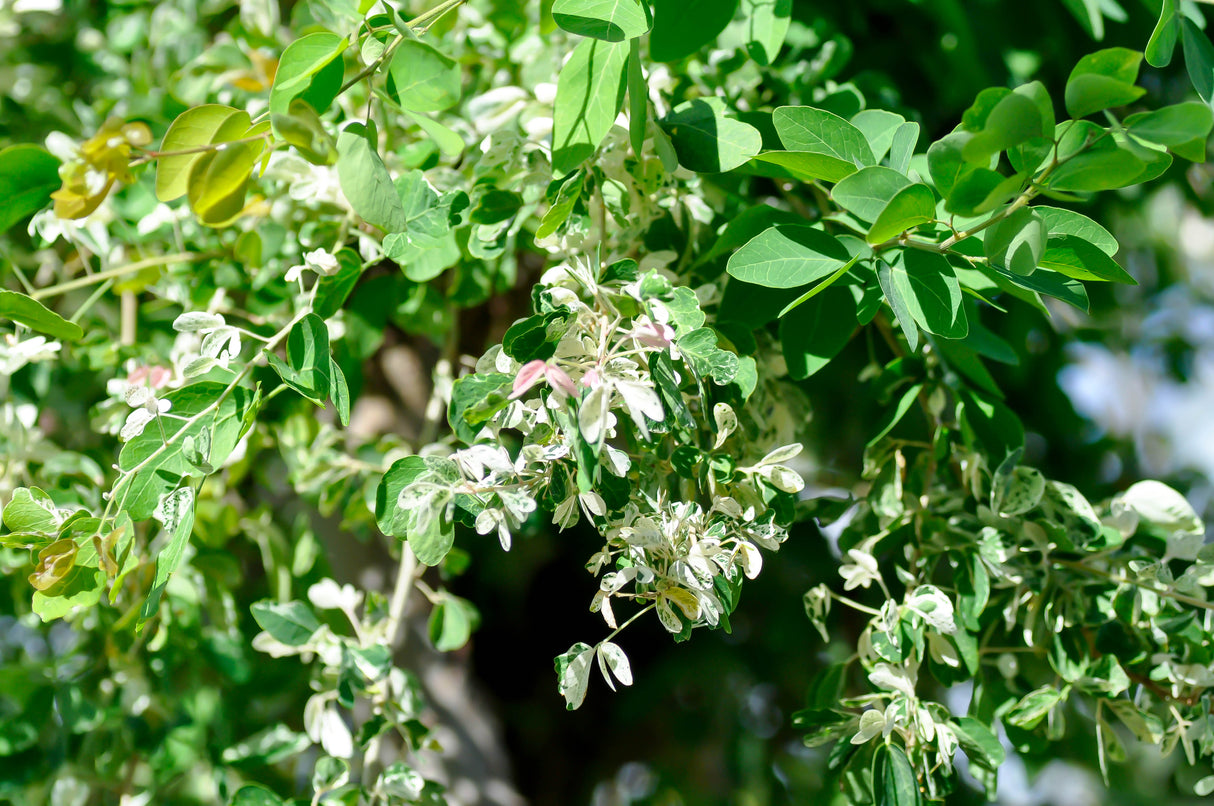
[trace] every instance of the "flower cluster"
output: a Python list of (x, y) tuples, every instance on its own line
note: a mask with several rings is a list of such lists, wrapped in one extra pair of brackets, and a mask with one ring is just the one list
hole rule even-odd
[[(624, 259), (598, 273), (582, 263), (557, 267), (543, 276), (536, 314), (515, 324), (478, 363), (476, 373), (455, 382), (449, 415), (457, 435), (470, 444), (447, 458), (428, 457), (429, 469), (410, 474), (393, 504), (408, 522), (404, 531), (421, 557), (434, 524), (464, 511), (480, 534), (495, 533), (506, 550), (523, 524), (540, 508), (552, 512), (552, 523), (565, 530), (585, 518), (605, 540), (586, 565), (600, 580), (590, 606), (614, 632), (596, 649), (580, 643), (558, 660), (562, 690), (570, 707), (580, 705), (590, 667), (588, 650), (599, 651), (603, 670), (628, 661), (610, 639), (626, 625), (616, 608), (631, 603), (654, 611), (669, 633), (684, 639), (694, 626), (727, 626), (743, 578), (755, 578), (763, 564), (760, 549), (777, 550), (803, 478), (786, 464), (800, 453), (800, 444), (772, 445), (752, 437), (746, 405), (755, 391), (753, 360), (719, 344), (719, 334), (707, 327), (694, 291), (675, 287), (659, 272), (639, 273), (636, 262)], [(506, 449), (520, 437), (523, 442), (517, 452)]]

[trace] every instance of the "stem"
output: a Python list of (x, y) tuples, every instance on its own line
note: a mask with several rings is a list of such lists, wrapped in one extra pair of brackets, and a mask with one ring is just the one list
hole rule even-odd
[(145, 152), (139, 157), (130, 162), (130, 166), (133, 167), (165, 157), (185, 156), (206, 153), (213, 151), (221, 151), (231, 146), (254, 142), (261, 140), (269, 141), (273, 138), (269, 132), (264, 133), (234, 140), (169, 151), (153, 151)]
[[(338, 93), (342, 94), (361, 81), (375, 73), (393, 54), (405, 38), (405, 34), (398, 34), (381, 55), (361, 71), (342, 85)], [(428, 30), (429, 25), (417, 30), (419, 25), (428, 21), (431, 25), (448, 12), (463, 4), (467, 0), (447, 0), (439, 5), (408, 21), (405, 26), (420, 34), (424, 34)]]
[(847, 597), (838, 594), (833, 591), (829, 591), (831, 598), (838, 602), (861, 612), (874, 616), (880, 616), (882, 613), (878, 610), (861, 604)]
[(1119, 584), (1130, 585), (1196, 608), (1214, 611), (1214, 603), (1198, 599), (1184, 594), (1150, 585), (1115, 575), (1106, 571), (1088, 566), (1080, 562), (1055, 558), (1051, 558), (1050, 562), (1056, 565), (1087, 573)]
[(401, 626), (403, 622), (403, 616), (408, 604), (409, 596), (413, 588), (418, 568), (418, 561), (409, 543), (403, 542), (401, 552), (401, 558), (389, 609), (388, 624), (388, 642), (391, 647), (397, 647), (398, 640), (402, 646), (406, 635), (401, 635)]
[(214, 253), (190, 253), (186, 252), (154, 257), (90, 274), (86, 276), (36, 290), (29, 295), (34, 299), (42, 299), (136, 272), (153, 267), (205, 259), (216, 256)]
[(617, 635), (642, 616), (656, 607), (656, 603), (650, 603), (640, 610), (611, 632), (601, 643), (611, 641)]
[[(416, 556), (407, 542), (403, 542), (401, 550), (401, 557), (389, 607), (386, 638), (388, 647), (394, 651), (403, 646), (406, 635), (401, 630), (411, 591), (417, 582), (418, 562)], [(378, 762), (381, 744), (381, 735), (376, 735), (368, 744), (363, 757), (362, 783), (364, 787), (370, 787)], [(387, 695), (385, 691), (383, 695), (375, 698), (375, 708), (382, 708)], [(373, 798), (372, 802), (378, 801), (378, 793)]]
[[(1006, 218), (1017, 210), (1029, 204), (1042, 190), (1041, 184), (1059, 165), (1056, 155), (1038, 178), (1030, 180), (1029, 186), (1012, 202), (999, 213), (965, 231), (957, 232), (938, 244), (925, 241), (911, 239), (906, 232), (873, 247), (874, 253), (895, 247), (909, 247), (945, 254), (956, 244), (981, 232)], [(1075, 156), (1083, 152), (1090, 145), (1076, 152)]]

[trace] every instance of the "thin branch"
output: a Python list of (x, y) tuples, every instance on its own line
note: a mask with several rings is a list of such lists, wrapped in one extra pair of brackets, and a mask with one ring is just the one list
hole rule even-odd
[(101, 271), (58, 284), (35, 290), (29, 295), (34, 299), (43, 299), (110, 279), (132, 274), (151, 267), (201, 260), (217, 256), (213, 253), (178, 253), (154, 257)]

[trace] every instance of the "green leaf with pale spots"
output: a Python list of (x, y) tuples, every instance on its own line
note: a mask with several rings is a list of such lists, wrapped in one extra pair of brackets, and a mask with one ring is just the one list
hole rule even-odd
[(701, 378), (711, 377), (718, 386), (728, 384), (738, 372), (739, 360), (736, 354), (717, 347), (718, 335), (709, 327), (695, 329), (676, 341), (679, 350)]

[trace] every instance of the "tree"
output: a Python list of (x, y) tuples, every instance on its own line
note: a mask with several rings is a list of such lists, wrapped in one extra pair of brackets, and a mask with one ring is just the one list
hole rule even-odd
[[(752, 603), (779, 611), (760, 668), (809, 692), (790, 724), (810, 753), (783, 766), (777, 796), (761, 743), (739, 741), (729, 752), (748, 798), (908, 805), (976, 795), (956, 764), (991, 798), (1009, 751), (1035, 767), (1060, 754), (1110, 777), (1136, 744), (1186, 758), (1176, 777), (1184, 793), (1214, 791), (1209, 588), (1214, 562), (1198, 512), (1175, 489), (1148, 479), (1085, 497), (1092, 475), (1058, 476), (1025, 429), (1070, 442), (1012, 405), (1024, 392), (1000, 366), (1039, 360), (1011, 335), (1024, 323), (1110, 305), (1107, 285), (1136, 283), (1111, 224), (1116, 190), (1183, 181), (1182, 162), (1203, 163), (1210, 130), (1213, 54), (1196, 5), (1162, 2), (1149, 39), (1072, 52), (1065, 9), (1049, 3), (995, 5), (971, 21), (946, 2), (823, 9), (812, 2), (561, 0), (546, 4), (446, 0), (409, 18), (385, 3), (239, 4), (237, 11), (183, 2), (54, 13), (13, 5), (11, 105), (29, 125), (0, 128), (5, 241), (3, 377), (0, 566), (11, 609), (0, 657), (10, 690), (0, 691), (0, 793), (18, 803), (110, 803), (122, 797), (197, 803), (441, 803), (468, 763), (442, 742), (411, 626), (423, 618), (429, 648), (456, 654), (508, 596), (542, 599), (543, 635), (563, 642), (544, 708), (595, 701), (596, 715), (663, 708), (661, 670), (723, 704), (727, 645), (704, 667), (675, 651), (673, 673), (644, 657), (656, 633), (681, 644), (696, 632), (753, 632)], [(1095, 40), (1125, 9), (1084, 3), (1076, 22)], [(724, 799), (683, 767), (670, 798)], [(518, 640), (480, 662), (527, 668), (535, 660)], [(944, 34), (940, 53), (899, 41), (911, 16), (920, 31)], [(749, 736), (771, 738), (760, 708), (752, 703)], [(537, 554), (566, 559), (548, 579), (536, 574)], [(557, 611), (590, 605), (575, 635)], [(657, 754), (676, 767), (678, 737), (661, 737)], [(634, 780), (620, 798), (667, 797)], [(1188, 79), (1166, 69), (1179, 42)], [(594, 677), (629, 694), (587, 693)], [(383, 586), (359, 575), (389, 565)]]

